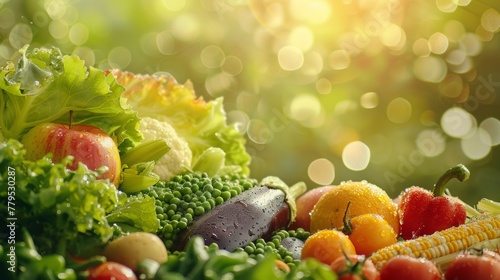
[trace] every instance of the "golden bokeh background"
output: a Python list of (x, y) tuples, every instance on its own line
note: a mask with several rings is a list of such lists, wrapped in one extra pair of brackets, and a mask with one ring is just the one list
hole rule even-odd
[(191, 81), (197, 93), (207, 99), (223, 96), (229, 121), (238, 123), (247, 140), (247, 148), (252, 157), (251, 176), (259, 178), (269, 175), (280, 176), (285, 182), (306, 181), (309, 187), (332, 184), (347, 180), (367, 180), (382, 187), (393, 197), (411, 184), (431, 188), (442, 172), (461, 162), (471, 170), (471, 178), (465, 183), (450, 182), (451, 192), (471, 204), (483, 197), (500, 200), (500, 47), (500, 1), (496, 0), (254, 0), (135, 0), (0, 0), (0, 64), (17, 59), (17, 50), (30, 43), (31, 47), (56, 46), (65, 53), (78, 55), (88, 64), (102, 69), (117, 68), (138, 73), (169, 72), (180, 82)]

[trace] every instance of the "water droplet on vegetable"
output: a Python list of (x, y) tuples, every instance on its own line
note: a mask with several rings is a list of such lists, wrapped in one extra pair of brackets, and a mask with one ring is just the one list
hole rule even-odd
[(211, 238), (217, 241), (221, 239), (214, 233), (212, 233), (211, 236)]

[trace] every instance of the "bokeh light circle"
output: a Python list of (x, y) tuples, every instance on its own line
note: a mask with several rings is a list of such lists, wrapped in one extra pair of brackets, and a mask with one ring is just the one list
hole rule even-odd
[(331, 93), (332, 89), (332, 84), (328, 79), (324, 78), (321, 78), (316, 81), (316, 90), (321, 94), (327, 94)]
[(231, 75), (225, 72), (220, 72), (210, 75), (208, 75), (205, 81), (205, 89), (206, 89), (208, 94), (209, 94), (213, 97), (217, 97), (221, 95), (224, 91), (228, 90), (235, 82), (234, 76)]
[(438, 83), (443, 80), (447, 72), (447, 68), (446, 64), (441, 57), (431, 56), (425, 57), (419, 57), (415, 60), (413, 70), (414, 73), (417, 78), (425, 82)]
[(462, 108), (457, 107), (453, 107), (445, 111), (441, 118), (441, 127), (445, 133), (452, 137), (458, 138), (462, 138), (470, 134), (475, 127), (475, 120), (473, 116), (468, 112)]
[(250, 140), (255, 143), (258, 144), (263, 144), (270, 143), (273, 139), (274, 136), (272, 130), (268, 127), (266, 123), (261, 120), (257, 119), (251, 119), (248, 123), (247, 130), (247, 134)]
[(16, 16), (12, 9), (7, 8), (3, 8), (3, 10), (0, 3), (0, 28), (3, 29), (7, 30), (8, 29), (15, 24)]
[(350, 169), (356, 171), (364, 170), (368, 165), (370, 161), (371, 154), (370, 149), (366, 144), (360, 141), (355, 141), (346, 145), (342, 153), (342, 159), (345, 166)]
[(447, 36), (442, 33), (438, 32), (436, 32), (430, 36), (428, 41), (431, 52), (435, 53), (436, 54), (443, 54), (448, 49), (449, 43)]
[(293, 46), (297, 47), (303, 51), (308, 51), (312, 46), (314, 42), (314, 36), (311, 30), (311, 29), (306, 26), (299, 26), (295, 28), (294, 28), (289, 35), (288, 39), (288, 43)]
[(170, 11), (175, 11), (173, 12), (179, 11), (183, 9), (186, 3), (186, 0), (177, 0), (173, 1), (169, 0), (163, 0), (163, 3), (166, 9)]
[(331, 14), (331, 7), (329, 2), (324, 0), (290, 0), (290, 12), (294, 18), (300, 21), (305, 22), (316, 25), (326, 22), (330, 18)]
[(345, 69), (349, 66), (351, 62), (350, 55), (346, 50), (336, 50), (329, 54), (329, 63), (333, 70), (340, 70)]
[(335, 168), (332, 162), (325, 158), (320, 158), (311, 162), (308, 167), (307, 172), (310, 179), (315, 183), (319, 185), (330, 185), (334, 181), (335, 175)]
[(445, 59), (446, 59), (447, 62), (454, 65), (458, 65), (463, 64), (467, 57), (467, 54), (465, 50), (461, 49), (455, 49), (447, 54)]
[(454, 20), (450, 20), (445, 24), (444, 29), (444, 33), (450, 42), (456, 42), (461, 41), (466, 32), (466, 30), (462, 22), (452, 19)]
[(17, 23), (11, 30), (9, 34), (9, 43), (15, 48), (20, 49), (25, 45), (31, 43), (31, 42), (33, 38), (33, 33), (31, 28), (28, 24), (22, 23)]
[(234, 76), (239, 74), (241, 73), (243, 69), (243, 65), (242, 60), (238, 57), (233, 55), (229, 55), (223, 58), (221, 69), (230, 75)]
[(245, 112), (237, 110), (227, 112), (227, 116), (228, 122), (236, 124), (235, 125), (236, 129), (242, 133), (247, 133), (246, 128), (247, 128), (250, 121), (250, 117)]
[(445, 138), (441, 132), (435, 129), (426, 129), (421, 131), (418, 135), (416, 140), (416, 144), (418, 149), (421, 154), (427, 157), (435, 157), (443, 153), (446, 147), (446, 143)]
[(108, 61), (109, 65), (113, 68), (120, 69), (126, 68), (130, 63), (132, 58), (132, 54), (128, 48), (121, 46), (119, 46), (114, 48), (109, 52), (108, 57)]
[(482, 44), (476, 35), (477, 34), (471, 33), (467, 33), (462, 40), (462, 44), (465, 48), (466, 53), (470, 56), (475, 56), (479, 54), (481, 52), (482, 48)]
[(377, 93), (373, 92), (368, 92), (364, 94), (363, 94), (360, 99), (360, 103), (362, 107), (368, 109), (372, 109), (378, 106), (379, 101), (379, 97)]
[(69, 38), (72, 43), (79, 46), (84, 44), (87, 40), (89, 35), (89, 31), (86, 25), (85, 25), (81, 23), (77, 23), (70, 28), (69, 33)]
[(436, 4), (439, 10), (440, 10), (445, 13), (452, 13), (456, 10), (458, 5), (455, 2), (454, 4), (454, 0), (436, 0)]
[(175, 50), (175, 40), (171, 33), (167, 31), (159, 32), (156, 36), (156, 43), (157, 47), (160, 52), (161, 53), (167, 55), (174, 54)]
[(301, 49), (295, 46), (285, 46), (279, 50), (278, 53), (278, 60), (280, 67), (284, 70), (289, 71), (293, 71), (298, 69), (301, 68), (304, 62), (304, 55)]
[(404, 98), (400, 97), (398, 97), (389, 102), (389, 103), (387, 107), (387, 116), (389, 120), (395, 123), (404, 123), (408, 122), (412, 114), (412, 105), (409, 101)]
[(50, 22), (49, 27), (48, 29), (51, 36), (56, 39), (65, 39), (68, 35), (69, 31), (69, 27), (68, 23), (64, 20), (55, 20)]
[(193, 14), (186, 13), (177, 17), (173, 22), (170, 29), (173, 36), (179, 40), (184, 41), (192, 41), (196, 39), (200, 36), (201, 29), (199, 19)]
[(220, 47), (216, 45), (211, 45), (206, 47), (202, 50), (200, 55), (201, 61), (204, 66), (208, 68), (217, 68), (221, 66), (225, 57), (225, 54), (221, 47)]
[(296, 120), (302, 124), (306, 126), (313, 127), (321, 125), (322, 123), (323, 110), (320, 102), (316, 96), (309, 94), (302, 94), (293, 98), (291, 102), (289, 107), (290, 117)]
[(462, 94), (464, 88), (464, 84), (462, 79), (459, 75), (455, 74), (451, 73), (453, 74), (448, 74), (444, 80), (439, 84), (439, 90), (442, 95), (447, 97), (450, 98), (455, 98), (459, 97), (460, 94)]
[(482, 14), (481, 19), (481, 25), (485, 30), (490, 32), (493, 33), (498, 32), (500, 29), (500, 15), (499, 11), (492, 8), (489, 8)]
[(381, 31), (380, 38), (381, 42), (386, 46), (392, 49), (398, 50), (402, 48), (404, 45), (406, 41), (406, 37), (405, 32), (401, 27), (395, 24), (391, 23)]
[(500, 144), (500, 120), (497, 120), (499, 119), (493, 117), (489, 117), (484, 120), (480, 123), (479, 128), (487, 134), (492, 146), (495, 146)]
[(420, 38), (416, 40), (413, 45), (413, 51), (415, 55), (424, 57), (429, 55), (431, 51), (430, 50), (428, 39)]
[(492, 144), (488, 134), (481, 129), (477, 127), (471, 135), (465, 138), (461, 139), (461, 146), (462, 150), (467, 157), (473, 160), (479, 160), (485, 157), (490, 153)]

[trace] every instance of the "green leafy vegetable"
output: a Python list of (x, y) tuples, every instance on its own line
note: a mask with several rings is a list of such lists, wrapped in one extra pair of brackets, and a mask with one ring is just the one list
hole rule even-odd
[(123, 169), (122, 175), (123, 181), (120, 185), (120, 190), (126, 193), (136, 193), (142, 190), (144, 190), (152, 186), (158, 182), (160, 178), (157, 174), (152, 171), (155, 165), (155, 161), (150, 161), (146, 162), (135, 164), (130, 167)]
[(123, 96), (131, 107), (138, 112), (139, 117), (149, 117), (168, 124), (172, 126), (179, 137), (186, 140), (192, 152), (192, 165), (196, 162), (205, 150), (213, 147), (221, 149), (225, 154), (225, 164), (224, 168), (228, 167), (232, 172), (236, 171), (245, 174), (249, 174), (249, 167), (250, 157), (245, 148), (245, 141), (243, 136), (234, 125), (227, 124), (225, 112), (223, 108), (223, 99), (219, 98), (208, 102), (197, 96), (189, 83), (183, 85), (176, 82), (173, 77), (166, 75), (136, 75), (127, 72), (113, 71), (112, 73), (119, 84), (125, 87)]
[(193, 279), (232, 279), (253, 280), (266, 279), (275, 280), (284, 279), (295, 280), (299, 279), (310, 280), (337, 280), (337, 275), (327, 266), (314, 259), (309, 259), (299, 263), (296, 267), (291, 268), (290, 272), (286, 273), (277, 269), (274, 254), (269, 254), (264, 256), (258, 261), (252, 258), (246, 253), (242, 251), (236, 252), (230, 252), (225, 250), (221, 250), (215, 243), (209, 245), (205, 245), (202, 238), (198, 236), (194, 236), (188, 243), (185, 251), (172, 254), (165, 263), (161, 264), (156, 273), (154, 279), (176, 279), (180, 280)]
[(134, 228), (138, 231), (155, 232), (159, 226), (159, 221), (156, 216), (156, 210), (155, 199), (151, 197), (139, 195), (140, 196), (132, 196), (128, 197), (125, 203), (115, 208), (106, 218), (109, 223), (115, 223), (123, 227), (124, 224)]
[(74, 112), (73, 123), (83, 123), (97, 126), (116, 138), (121, 152), (137, 143), (143, 138), (137, 129), (139, 120), (135, 112), (126, 106), (121, 98), (123, 87), (117, 84), (113, 75), (107, 75), (102, 71), (92, 67), (85, 67), (84, 62), (76, 56), (62, 55), (58, 48), (44, 49), (38, 49), (28, 52), (28, 46), (20, 50), (21, 58), (16, 66), (12, 62), (0, 69), (0, 127), (1, 133), (5, 139), (13, 138), (19, 140), (30, 129), (40, 123), (49, 122), (68, 123), (70, 109)]
[[(4, 216), (15, 217), (32, 235), (38, 251), (43, 254), (57, 253), (63, 255), (68, 251), (82, 254), (103, 245), (115, 234), (117, 227), (114, 221), (124, 224), (133, 224), (136, 229), (147, 231), (155, 231), (158, 226), (155, 210), (154, 199), (149, 197), (140, 197), (128, 198), (117, 190), (115, 186), (107, 180), (96, 180), (97, 173), (89, 169), (81, 163), (75, 171), (67, 170), (66, 165), (71, 158), (67, 158), (60, 163), (54, 164), (48, 156), (35, 162), (23, 160), (25, 151), (21, 143), (13, 138), (0, 143), (0, 213)], [(6, 227), (1, 227), (0, 232), (1, 236), (7, 236)], [(15, 207), (7, 202), (15, 202)], [(1, 239), (0, 244), (8, 241)]]
[[(43, 253), (64, 252), (67, 246), (81, 234), (95, 236), (101, 242), (107, 241), (113, 234), (113, 227), (106, 221), (106, 214), (115, 208), (118, 202), (117, 188), (107, 180), (96, 180), (96, 174), (81, 163), (76, 171), (71, 171), (66, 168), (67, 159), (59, 164), (53, 164), (48, 156), (36, 162), (24, 161), (24, 149), (17, 140), (11, 139), (0, 144), (0, 170), (4, 172), (0, 179), (0, 197), (2, 213), (7, 213), (9, 194), (15, 197), (15, 211), (12, 215), (22, 222), (33, 236), (39, 251)], [(13, 189), (8, 189), (8, 169), (15, 172), (15, 193), (12, 193)]]

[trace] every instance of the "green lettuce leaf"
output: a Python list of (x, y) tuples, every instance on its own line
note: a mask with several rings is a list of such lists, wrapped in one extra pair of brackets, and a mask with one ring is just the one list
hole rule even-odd
[(117, 84), (113, 75), (105, 75), (104, 71), (91, 67), (86, 67), (83, 61), (76, 56), (62, 55), (58, 48), (44, 49), (35, 49), (29, 53), (27, 46), (20, 50), (21, 57), (17, 65), (12, 62), (0, 69), (0, 131), (5, 139), (13, 138), (20, 140), (25, 133), (38, 124), (48, 122), (67, 123), (69, 119), (69, 110), (74, 111), (72, 121), (75, 125), (82, 123), (97, 126), (110, 135), (115, 137), (122, 152), (143, 139), (137, 128), (139, 119), (134, 111), (126, 106), (121, 97), (124, 88)]
[(127, 225), (132, 228), (134, 228), (138, 231), (151, 232), (153, 233), (157, 231), (159, 227), (159, 221), (156, 215), (156, 211), (155, 198), (146, 196), (145, 197), (139, 196), (131, 196), (126, 199), (126, 201), (113, 210), (106, 218), (108, 223), (115, 223), (123, 228), (123, 225)]
[[(39, 252), (45, 254), (58, 253), (63, 255), (68, 251), (79, 256), (90, 256), (112, 238), (119, 232), (126, 232), (131, 229), (151, 232), (155, 232), (159, 226), (154, 198), (145, 196), (128, 196), (121, 192), (108, 180), (97, 180), (97, 173), (87, 168), (84, 164), (80, 164), (76, 170), (67, 170), (66, 165), (72, 158), (66, 158), (60, 163), (53, 163), (48, 155), (37, 161), (27, 161), (24, 157), (25, 151), (21, 143), (14, 138), (0, 143), (0, 216), (16, 218), (17, 229), (21, 226), (26, 227), (31, 234)], [(0, 236), (8, 236), (8, 227), (0, 227)], [(2, 238), (0, 244), (7, 243), (7, 238)]]
[(172, 126), (180, 137), (186, 140), (192, 152), (192, 164), (195, 164), (204, 151), (213, 147), (220, 148), (225, 154), (224, 163), (233, 171), (237, 170), (239, 173), (248, 174), (249, 170), (250, 157), (245, 148), (245, 140), (234, 124), (228, 124), (223, 106), (223, 97), (207, 102), (202, 97), (197, 97), (190, 83), (180, 84), (170, 75), (137, 75), (116, 70), (112, 72), (120, 86), (124, 86), (125, 90), (122, 95), (133, 109), (138, 112), (139, 117), (149, 117), (166, 122)]
[[(32, 235), (37, 247), (41, 253), (65, 253), (67, 247), (71, 247), (79, 235), (91, 236), (99, 243), (105, 243), (112, 235), (115, 229), (106, 221), (106, 215), (112, 211), (118, 204), (118, 192), (115, 186), (107, 180), (96, 180), (97, 173), (89, 169), (81, 163), (75, 171), (67, 170), (66, 165), (72, 158), (68, 158), (57, 164), (52, 163), (51, 158), (47, 156), (35, 162), (24, 160), (25, 151), (19, 140), (11, 139), (4, 142), (0, 142), (0, 210), (3, 216), (15, 217), (20, 225), (25, 226)], [(0, 235), (5, 234), (6, 228), (1, 228)], [(12, 206), (8, 201), (15, 202)]]

